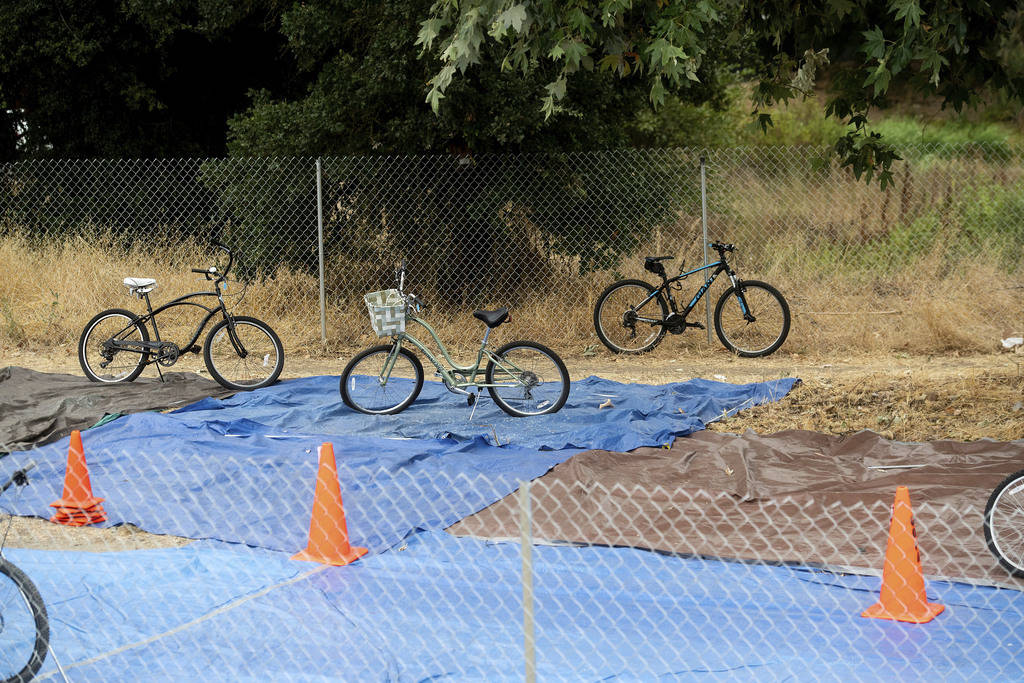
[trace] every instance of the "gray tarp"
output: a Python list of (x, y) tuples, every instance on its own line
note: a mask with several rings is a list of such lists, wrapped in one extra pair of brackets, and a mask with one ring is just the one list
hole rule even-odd
[(130, 413), (181, 407), (206, 397), (223, 397), (234, 393), (211, 380), (192, 373), (164, 373), (165, 383), (158, 378), (142, 378), (130, 383), (118, 384), (95, 383), (82, 376), (44, 373), (18, 367), (10, 366), (0, 370), (0, 452), (24, 450), (59, 440), (77, 429), (85, 429), (95, 424), (107, 414)]
[[(1001, 441), (905, 443), (889, 441), (870, 431), (842, 437), (791, 429), (770, 435), (700, 432), (676, 440), (671, 449), (642, 448), (629, 453), (589, 450), (559, 465), (531, 485), (534, 539), (543, 542), (567, 542), (636, 547), (702, 556), (821, 565), (879, 574), (883, 565), (890, 512), (897, 486), (905, 485), (909, 491), (925, 575), (1024, 588), (1000, 568), (985, 546), (982, 528), (983, 509), (993, 488), (1009, 473), (1024, 469), (1024, 441)], [(449, 528), (453, 534), (490, 538), (519, 538), (519, 502), (514, 494)]]

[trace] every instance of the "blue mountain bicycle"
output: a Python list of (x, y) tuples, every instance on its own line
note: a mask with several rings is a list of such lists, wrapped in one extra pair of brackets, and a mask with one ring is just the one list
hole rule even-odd
[[(658, 345), (667, 333), (680, 334), (690, 327), (704, 329), (703, 325), (686, 319), (718, 276), (725, 272), (732, 284), (720, 297), (714, 311), (714, 325), (717, 336), (727, 349), (741, 357), (760, 357), (773, 353), (783, 344), (790, 330), (790, 311), (784, 296), (770, 284), (753, 280), (739, 280), (724, 255), (734, 251), (734, 245), (715, 242), (708, 245), (718, 253), (719, 260), (709, 264), (669, 278), (662, 262), (674, 258), (670, 256), (645, 257), (644, 269), (661, 277), (662, 284), (656, 287), (642, 280), (621, 280), (607, 287), (599, 297), (594, 310), (594, 322), (598, 338), (613, 352), (635, 354), (648, 352)], [(678, 307), (672, 291), (681, 289), (680, 281), (696, 273), (712, 269), (711, 275), (681, 311)]]

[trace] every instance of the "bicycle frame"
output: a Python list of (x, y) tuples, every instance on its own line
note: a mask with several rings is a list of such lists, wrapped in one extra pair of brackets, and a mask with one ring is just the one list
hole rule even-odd
[[(222, 294), (220, 290), (212, 292), (204, 291), (194, 292), (178, 297), (153, 310), (148, 292), (142, 295), (146, 302), (148, 313), (138, 318), (130, 325), (125, 327), (118, 334), (125, 332), (136, 324), (150, 325), (153, 331), (155, 340), (149, 342), (112, 339), (112, 346), (115, 350), (143, 353), (158, 352), (164, 342), (160, 336), (156, 316), (169, 309), (180, 306), (194, 306), (207, 312), (187, 343), (178, 348), (183, 351), (191, 350), (212, 318), (219, 312), (228, 322), (229, 338), (236, 351), (243, 359), (247, 354), (235, 332), (232, 319), (223, 300)], [(192, 300), (201, 297), (217, 297), (217, 306), (207, 306)], [(156, 354), (151, 354), (154, 356), (144, 361), (148, 364), (157, 363), (160, 357)]]
[[(636, 306), (634, 310), (638, 310), (656, 297), (659, 293), (664, 292), (667, 296), (672, 313), (680, 315), (685, 319), (709, 289), (712, 284), (722, 272), (726, 272), (733, 286), (736, 287), (738, 283), (734, 272), (729, 266), (724, 256), (720, 254), (720, 260), (667, 279), (663, 274), (663, 283), (647, 297)], [(681, 312), (672, 293), (671, 285), (699, 272), (710, 269), (715, 269)], [(665, 321), (661, 318), (650, 318), (637, 315), (636, 321), (657, 324)], [(741, 293), (737, 297), (740, 304), (741, 310), (745, 317), (750, 315), (745, 301)]]
[[(427, 321), (411, 315), (406, 318), (407, 328), (409, 323), (416, 323), (423, 327), (433, 339), (443, 358), (450, 368), (446, 368), (424, 343), (406, 331), (393, 336), (393, 347), (380, 376), (384, 381), (389, 377), (402, 345), (406, 341), (421, 351), (435, 367), (447, 385), (463, 393), (470, 393), (465, 390), (469, 387), (483, 388), (507, 386), (503, 384), (490, 384), (485, 381), (477, 381), (477, 375), (485, 371), (480, 367), (485, 356), (506, 371), (511, 369), (522, 371), (519, 367), (491, 351), (487, 346), (491, 329), (487, 328), (473, 364), (464, 366), (455, 361), (433, 327)], [(460, 381), (455, 374), (467, 375), (467, 381)]]

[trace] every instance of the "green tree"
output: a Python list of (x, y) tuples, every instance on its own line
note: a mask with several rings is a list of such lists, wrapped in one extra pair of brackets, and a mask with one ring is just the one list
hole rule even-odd
[(43, 0), (24, 0), (0, 5), (0, 150), (0, 161), (28, 157), (149, 157), (217, 155), (225, 153), (226, 118), (246, 107), (248, 89), (268, 86), (286, 95), (294, 69), (278, 30), (279, 14), (274, 1), (237, 3), (226, 0), (182, 0), (170, 3), (150, 0), (48, 2)]
[[(606, 266), (670, 212), (680, 179), (653, 164), (597, 177), (579, 171), (585, 162), (570, 163), (558, 154), (628, 146), (636, 111), (649, 109), (644, 83), (619, 80), (609, 73), (589, 72), (568, 84), (561, 109), (549, 118), (534, 104), (557, 67), (543, 64), (525, 77), (501, 70), (494, 53), (491, 60), (448, 89), (451, 95), (434, 113), (423, 102), (424, 85), (440, 62), (422, 57), (415, 39), (431, 4), (426, 0), (398, 3), (366, 3), (355, 0), (309, 0), (288, 9), (282, 16), (283, 31), (309, 90), (300, 97), (281, 97), (269, 90), (254, 92), (251, 108), (230, 120), (229, 149), (233, 155), (361, 155), (328, 159), (324, 166), (327, 247), (334, 263), (358, 258), (367, 268), (390, 261), (381, 248), (421, 264), (438, 263), (436, 272), (419, 274), (421, 283), (451, 301), (474, 301), (485, 291), (513, 296), (531, 287), (542, 287), (545, 260), (556, 255), (573, 257), (584, 271)], [(284, 214), (240, 203), (230, 211), (249, 232), (266, 240), (289, 229)], [(277, 199), (277, 206), (302, 205), (309, 188), (294, 187)], [(513, 243), (526, 224), (539, 234), (535, 243), (518, 250)], [(368, 159), (364, 155), (399, 155), (431, 152), (438, 157)], [(712, 84), (695, 89), (694, 98), (701, 102), (717, 94)], [(583, 239), (573, 241), (567, 233), (583, 220), (589, 225)], [(514, 262), (515, 254), (533, 250), (534, 263)], [(255, 171), (251, 178), (234, 177), (235, 186), (260, 183)], [(516, 278), (495, 265), (504, 263), (529, 276)], [(715, 84), (715, 73), (707, 72), (705, 82)], [(545, 152), (512, 158), (508, 153)], [(245, 189), (230, 196), (251, 196)]]
[(600, 70), (645, 83), (652, 103), (659, 107), (669, 92), (689, 94), (701, 81), (701, 71), (713, 58), (708, 47), (724, 42), (725, 67), (751, 67), (758, 81), (752, 100), (754, 114), (764, 128), (772, 124), (764, 108), (810, 91), (820, 70), (831, 63), (825, 112), (853, 128), (836, 141), (835, 150), (858, 177), (878, 175), (883, 187), (891, 181), (890, 165), (897, 157), (893, 150), (867, 128), (869, 111), (886, 105), (886, 95), (894, 84), (906, 85), (959, 111), (994, 89), (1019, 99), (1024, 90), (1019, 52), (1024, 43), (1024, 16), (1018, 3), (1005, 0), (981, 3), (964, 0), (835, 0), (744, 2), (737, 0), (577, 0), (567, 3), (528, 3), (515, 0), (437, 0), (421, 27), (417, 42), (442, 63), (432, 77), (426, 99), (439, 112), (443, 99), (456, 97), (450, 88), (475, 70), (497, 61), (504, 71), (528, 75), (542, 68), (555, 70), (537, 104), (547, 116), (554, 116), (565, 101), (569, 83), (583, 74)]

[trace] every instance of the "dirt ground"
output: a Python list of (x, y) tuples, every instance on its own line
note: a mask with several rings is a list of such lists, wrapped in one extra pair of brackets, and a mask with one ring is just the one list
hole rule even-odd
[[(740, 359), (722, 350), (677, 354), (668, 346), (645, 356), (616, 356), (603, 350), (574, 356), (559, 349), (574, 380), (594, 375), (624, 382), (659, 384), (697, 378), (743, 383), (786, 377), (797, 377), (803, 381), (781, 401), (745, 411), (709, 425), (710, 430), (740, 433), (748, 429), (764, 434), (795, 428), (841, 435), (868, 429), (888, 438), (903, 441), (955, 440), (970, 441), (985, 438), (1003, 441), (1024, 438), (1024, 352), (965, 355), (867, 355), (805, 356), (781, 352), (764, 359)], [(182, 545), (189, 540), (148, 534), (128, 525), (109, 529), (76, 529), (56, 526), (43, 520), (0, 516), (0, 535), (7, 531), (7, 546), (105, 551)], [(0, 367), (14, 365), (47, 372), (81, 374), (73, 349), (61, 349), (48, 352), (9, 350), (0, 351)], [(340, 373), (351, 353), (327, 358), (287, 357), (283, 378)], [(200, 361), (188, 358), (174, 370), (203, 371)]]
[[(746, 411), (709, 426), (716, 431), (741, 432), (748, 428), (764, 434), (794, 427), (840, 435), (869, 429), (886, 437), (904, 441), (924, 441), (942, 439), (969, 441), (984, 438), (1007, 440), (1024, 438), (1024, 347), (1002, 353), (927, 355), (896, 354), (803, 356), (782, 351), (765, 358), (743, 359), (722, 350), (682, 351), (666, 344), (645, 356), (620, 356), (601, 349), (584, 355), (559, 349), (573, 380), (595, 375), (619, 381), (658, 384), (701, 378), (741, 384), (793, 376), (803, 381), (782, 401)], [(16, 350), (0, 353), (0, 366), (15, 365), (40, 371), (82, 374), (73, 348), (45, 352)], [(352, 352), (328, 357), (287, 356), (283, 378), (340, 373)], [(185, 357), (173, 369), (206, 373), (199, 357)], [(146, 377), (156, 371), (148, 368)]]

